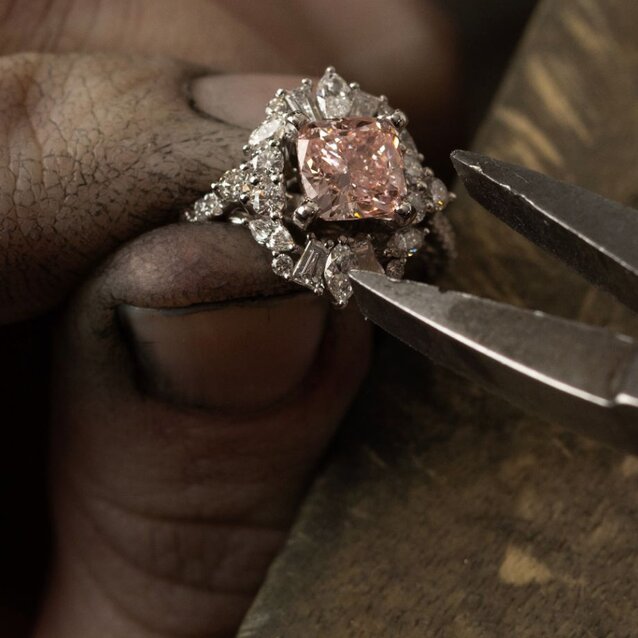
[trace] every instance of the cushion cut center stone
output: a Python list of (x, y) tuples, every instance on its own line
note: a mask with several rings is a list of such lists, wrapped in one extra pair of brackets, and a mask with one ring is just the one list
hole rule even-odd
[(406, 194), (403, 157), (400, 150), (398, 133), (390, 123), (364, 117), (349, 117), (339, 119), (315, 121), (303, 125), (299, 131), (297, 149), (301, 186), (307, 198), (317, 204), (320, 210), (320, 217), (325, 220), (352, 220), (372, 217), (394, 219), (395, 209)]

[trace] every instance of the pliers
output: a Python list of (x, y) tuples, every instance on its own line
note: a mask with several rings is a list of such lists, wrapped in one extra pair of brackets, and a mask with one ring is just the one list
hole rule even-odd
[[(372, 272), (359, 270), (351, 272), (354, 294), (364, 316), (421, 353), (530, 412), (557, 421), (594, 438), (633, 453), (638, 453), (638, 342), (632, 338), (589, 325), (455, 291), (443, 291), (434, 286), (412, 281), (397, 281)], [(471, 197), (523, 236), (558, 257), (590, 281), (607, 290), (633, 311), (638, 310), (638, 212), (577, 186), (552, 179), (535, 171), (467, 151), (455, 151), (450, 158)]]

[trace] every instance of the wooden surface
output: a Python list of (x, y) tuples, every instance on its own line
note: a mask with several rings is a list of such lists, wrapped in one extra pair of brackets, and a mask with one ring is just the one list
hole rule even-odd
[[(435, 369), (390, 339), (383, 339), (369, 380), (316, 484), (312, 487), (290, 539), (240, 630), (240, 638), (443, 637), (481, 638), (489, 636), (621, 637), (638, 635), (638, 460), (526, 415), (448, 373)], [(629, 204), (638, 205), (638, 37), (638, 4), (629, 0), (546, 0), (538, 9), (475, 148), (575, 182)], [(497, 298), (604, 325), (638, 336), (637, 320), (612, 299), (589, 286), (482, 211), (460, 194), (453, 218), (459, 232), (459, 258), (449, 285)]]

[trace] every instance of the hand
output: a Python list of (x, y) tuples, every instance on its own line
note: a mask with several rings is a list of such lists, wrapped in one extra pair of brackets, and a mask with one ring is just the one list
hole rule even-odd
[[(37, 637), (97, 636), (232, 635), (285, 536), (303, 489), (366, 371), (370, 330), (353, 311), (333, 312), (318, 298), (293, 292), (270, 273), (268, 260), (242, 229), (224, 224), (186, 225), (171, 223), (177, 212), (228, 167), (238, 164), (248, 129), (255, 125), (275, 87), (298, 83), (298, 76), (212, 76), (188, 63), (115, 54), (15, 55), (0, 58), (2, 158), (0, 164), (2, 285), (0, 289), (4, 421), (8, 439), (5, 472), (19, 486), (7, 495), (8, 512), (21, 511), (24, 517), (6, 526), (8, 539), (17, 528), (22, 536), (5, 572), (8, 624), (39, 564), (31, 558), (41, 537), (28, 523), (40, 519), (24, 501), (38, 489), (29, 487), (29, 479), (38, 473), (37, 441), (50, 425), (50, 482), (55, 538), (50, 578), (36, 628)], [(155, 52), (166, 41), (163, 21), (146, 33), (148, 4), (140, 2), (143, 18), (132, 42), (113, 2), (84, 41), (84, 48), (130, 49), (149, 38), (143, 52)], [(62, 14), (54, 2), (44, 19), (27, 22), (19, 17), (24, 5), (9, 3), (0, 31), (12, 34), (1, 41), (14, 52), (34, 47)], [(183, 11), (184, 31), (178, 42), (193, 46), (190, 59), (225, 67), (238, 59), (227, 45), (207, 50), (198, 15)], [(68, 13), (53, 48), (64, 49), (71, 34), (78, 40), (86, 3)], [(200, 3), (199, 10), (226, 15), (215, 3)], [(266, 47), (255, 38), (253, 65)], [(233, 16), (233, 34), (249, 23)], [(44, 367), (51, 344), (50, 367)]]

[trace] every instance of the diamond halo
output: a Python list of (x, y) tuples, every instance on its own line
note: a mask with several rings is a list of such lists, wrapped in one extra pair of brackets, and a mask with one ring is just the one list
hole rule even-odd
[(374, 96), (361, 90), (358, 84), (347, 82), (329, 66), (315, 87), (311, 80), (303, 80), (301, 86), (292, 90), (278, 90), (267, 106), (265, 119), (250, 135), (244, 150), (247, 160), (237, 168), (230, 169), (184, 214), (186, 221), (195, 222), (223, 219), (247, 226), (254, 240), (272, 253), (272, 267), (275, 274), (310, 289), (317, 294), (328, 294), (338, 306), (344, 307), (353, 293), (348, 272), (354, 268), (384, 272), (392, 278), (402, 278), (406, 262), (419, 253), (450, 252), (452, 244), (451, 231), (442, 212), (454, 197), (423, 163), (423, 158), (406, 128), (407, 118), (404, 113), (391, 107), (384, 96)]

